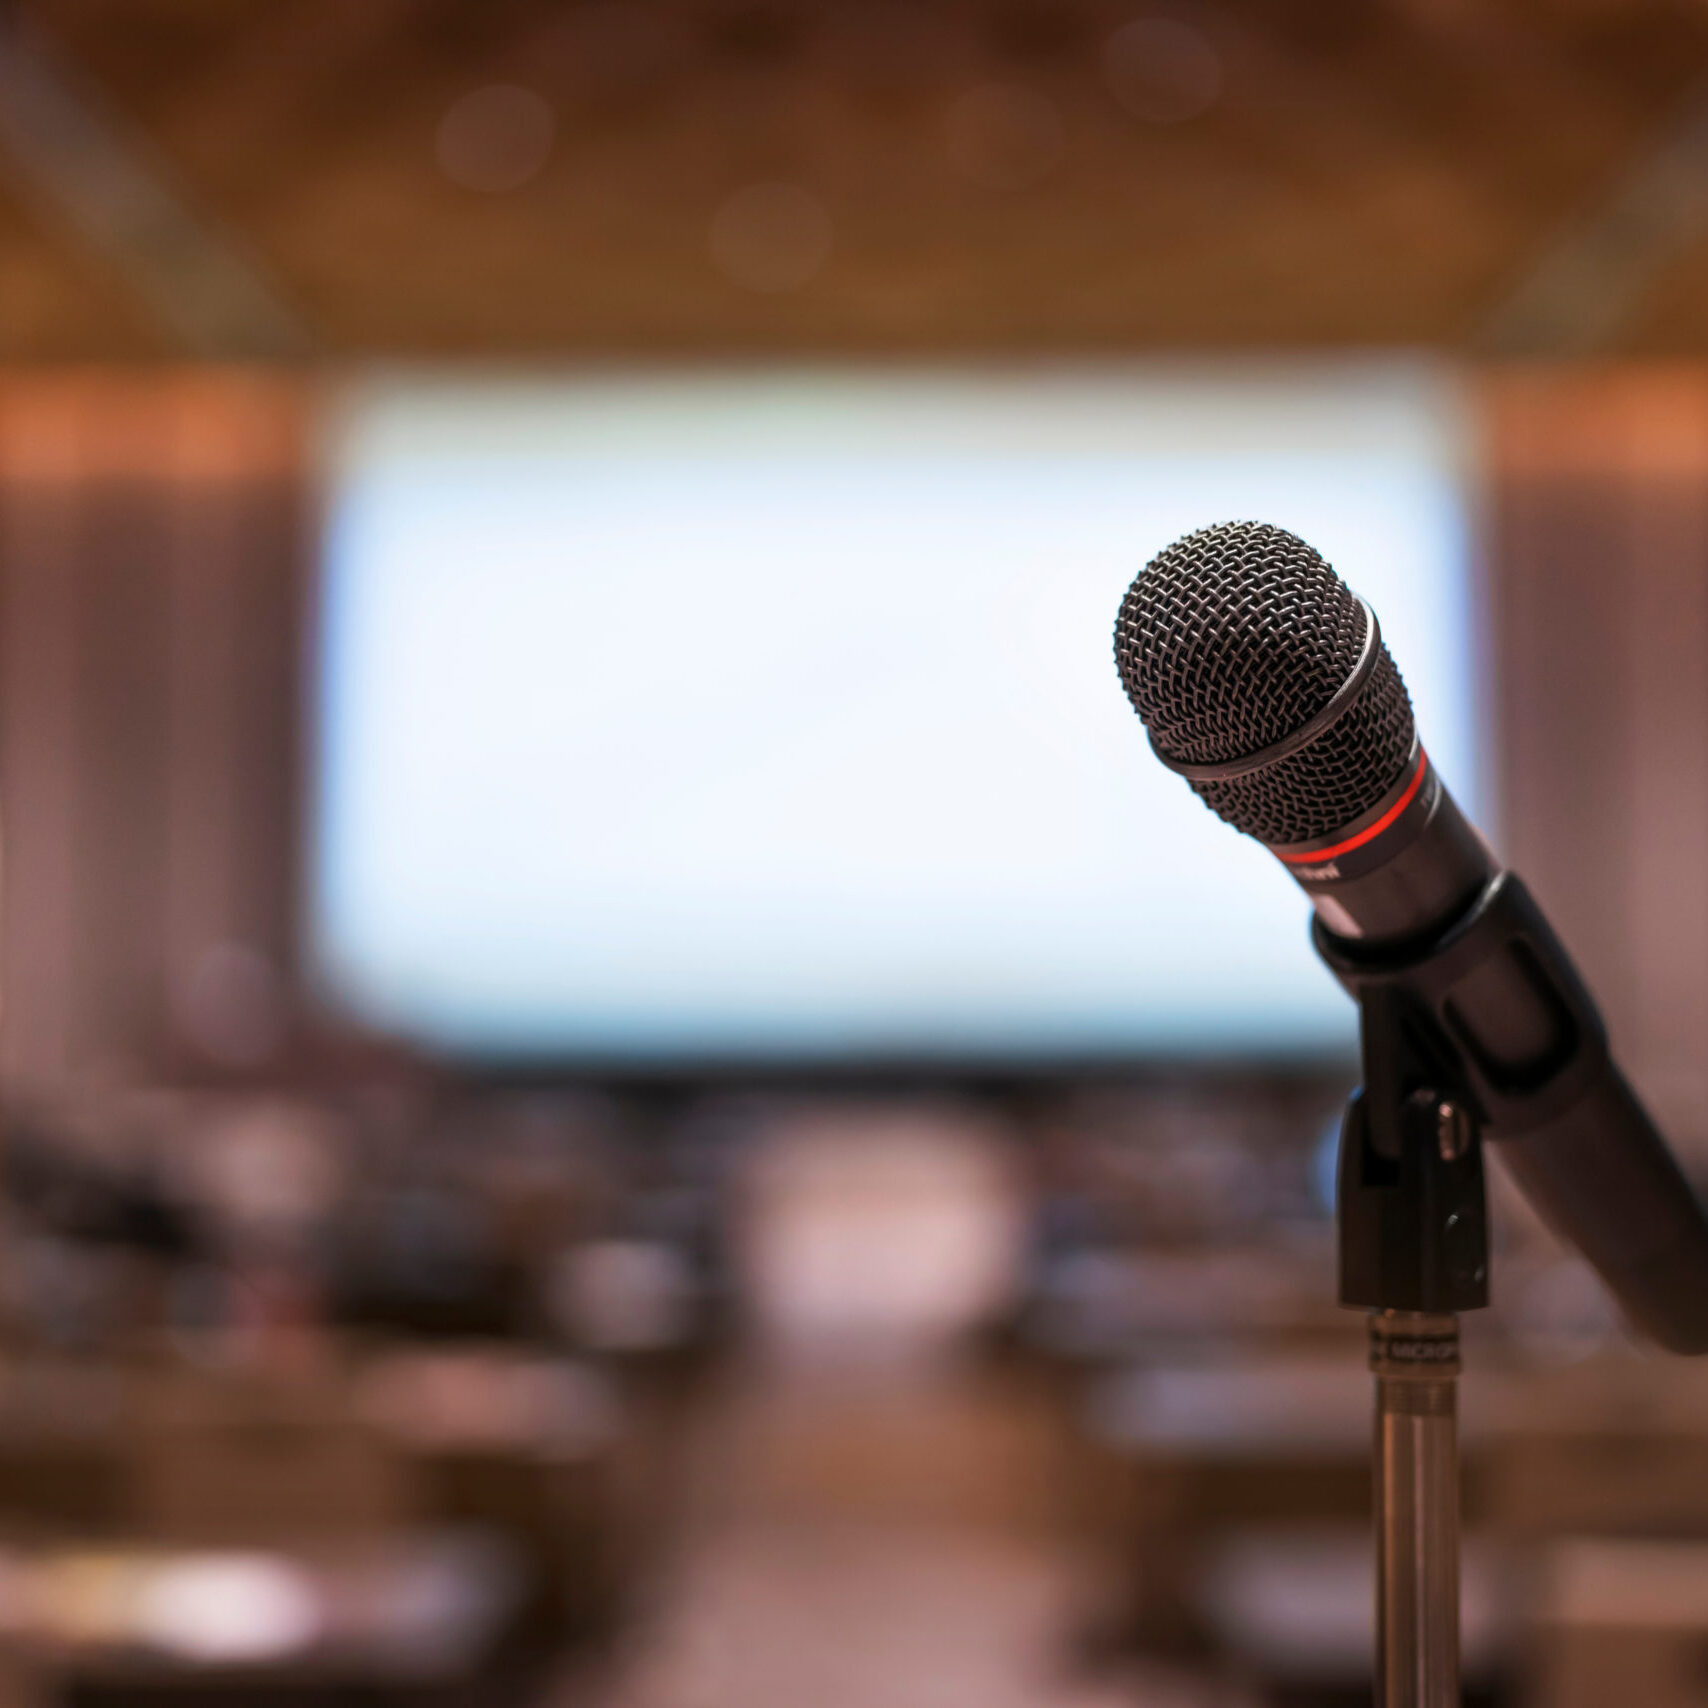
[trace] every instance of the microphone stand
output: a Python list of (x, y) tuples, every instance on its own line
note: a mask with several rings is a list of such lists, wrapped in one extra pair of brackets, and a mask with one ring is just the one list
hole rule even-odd
[(1488, 1303), (1488, 1250), (1480, 1123), (1459, 1057), (1402, 971), (1358, 981), (1363, 1085), (1348, 1105), (1342, 1129), (1337, 1204), (1341, 1304), (1369, 1310), (1370, 1367), (1375, 1378), (1374, 1495), (1377, 1562), (1376, 1699), (1381, 1708), (1459, 1708), (1460, 1497), (1456, 1415), (1459, 1313)]

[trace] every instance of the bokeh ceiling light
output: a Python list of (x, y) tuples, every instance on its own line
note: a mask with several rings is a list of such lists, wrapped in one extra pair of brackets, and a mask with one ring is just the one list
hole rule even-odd
[(1060, 160), (1064, 151), (1064, 126), (1056, 106), (1047, 97), (1022, 87), (990, 83), (973, 89), (954, 102), (946, 115), (945, 132), (950, 161), (961, 174), (985, 187), (1000, 190), (1022, 190), (1040, 181)]
[(798, 185), (784, 182), (762, 182), (746, 186), (729, 196), (715, 214), (707, 237), (713, 264), (733, 283), (755, 292), (778, 293), (801, 287), (817, 274), (830, 253), (834, 229), (829, 214), (815, 196)]
[(534, 91), (515, 85), (490, 85), (476, 90), (455, 101), (442, 117), (436, 137), (436, 155), (442, 171), (453, 182), (466, 189), (491, 194), (516, 190), (538, 175), (549, 159), (556, 134), (556, 117), (549, 103)]
[(1103, 55), (1103, 69), (1109, 89), (1131, 115), (1154, 124), (1175, 124), (1197, 117), (1213, 106), (1221, 95), (1224, 79), (1222, 57), (1205, 33), (1189, 24), (1163, 17), (1144, 17), (1124, 25), (1107, 38)]

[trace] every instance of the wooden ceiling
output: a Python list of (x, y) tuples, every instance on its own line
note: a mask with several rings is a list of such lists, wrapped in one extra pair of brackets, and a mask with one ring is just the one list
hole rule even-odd
[[(1684, 0), (690, 0), (15, 0), (10, 20), (112, 139), (276, 305), (296, 334), (274, 349), (326, 359), (734, 352), (1073, 350), (1404, 344), (1475, 350), (1547, 256), (1601, 219), (1705, 99), (1708, 2)], [(196, 346), (196, 327), (158, 286), (189, 251), (60, 200), (53, 161), (33, 157), (0, 118), (0, 360), (171, 358)], [(1708, 246), (1691, 220), (1692, 178), (1657, 231), (1598, 343), (1611, 354), (1708, 351)], [(244, 355), (240, 330), (203, 352)]]

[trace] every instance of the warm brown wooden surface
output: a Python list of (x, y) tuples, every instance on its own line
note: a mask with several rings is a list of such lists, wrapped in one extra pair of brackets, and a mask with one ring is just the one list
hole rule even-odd
[[(1163, 9), (1117, 0), (273, 0), (23, 0), (22, 11), (92, 99), (179, 182), (189, 203), (250, 257), (327, 355), (1184, 347), (1316, 343), (1464, 345), (1566, 225), (1597, 205), (1691, 103), (1708, 73), (1708, 12), (1691, 0), (1237, 0)], [(164, 356), (182, 348), (114, 277), (112, 265), (31, 195), (0, 154), (0, 360)], [(755, 293), (720, 272), (709, 236), (719, 211), (744, 185), (795, 184), (819, 202), (832, 238), (822, 267), (795, 288)], [(492, 84), (522, 86), (546, 102), (556, 133), (539, 173), (502, 194), (459, 187), (440, 169), (437, 134), (454, 102)], [(1135, 20), (1162, 16), (1195, 31), (1219, 69), (1219, 92), (1203, 113), (1172, 123), (1142, 116), (1112, 39)], [(1691, 242), (1620, 335), (1621, 351), (1708, 349), (1708, 246)], [(966, 97), (993, 88), (1021, 101), (1014, 123), (982, 121)]]

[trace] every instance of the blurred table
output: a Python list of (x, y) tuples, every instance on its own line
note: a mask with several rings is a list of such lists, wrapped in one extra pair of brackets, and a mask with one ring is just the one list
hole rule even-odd
[[(1199, 1614), (1219, 1653), (1232, 1659), (1243, 1677), (1262, 1680), (1267, 1687), (1305, 1691), (1366, 1689), (1374, 1667), (1374, 1549), (1368, 1526), (1354, 1529), (1318, 1526), (1231, 1534), (1204, 1550), (1194, 1585)], [(1464, 1678), (1473, 1687), (1487, 1687), (1504, 1671), (1510, 1657), (1518, 1594), (1510, 1563), (1486, 1544), (1468, 1541), (1463, 1556), (1461, 1647)]]
[(355, 1412), (409, 1459), (421, 1509), (441, 1522), (466, 1522), (500, 1530), (522, 1550), (535, 1585), (528, 1618), (541, 1635), (591, 1633), (611, 1618), (627, 1566), (623, 1415), (615, 1389), (589, 1366), (493, 1346), (395, 1352), (371, 1359), (360, 1373), (353, 1396)]
[(450, 1698), (493, 1679), (519, 1604), (523, 1577), (513, 1551), (492, 1536), (444, 1532), (291, 1548), (208, 1551), (145, 1546), (0, 1548), (0, 1638), (40, 1700), (108, 1701), (313, 1701), (357, 1689), (365, 1699), (428, 1702)]
[(103, 1533), (122, 1522), (131, 1501), (131, 1463), (136, 1389), (130, 1374), (116, 1365), (88, 1360), (38, 1357), (0, 1360), (0, 1523), (15, 1529), (21, 1524)]
[(626, 1438), (622, 1408), (612, 1382), (587, 1365), (495, 1343), (446, 1349), (356, 1349), (308, 1370), (204, 1369), (177, 1363), (104, 1364), (28, 1359), (0, 1364), (0, 1524), (5, 1534), (226, 1549), (360, 1541), (425, 1528), (469, 1526), (506, 1537), (525, 1568), (528, 1621), (542, 1639), (590, 1631), (611, 1616), (623, 1567)]
[(1089, 1385), (1081, 1420), (1103, 1486), (1098, 1503), (1105, 1539), (1122, 1564), (1129, 1604), (1124, 1618), (1132, 1636), (1147, 1644), (1213, 1641), (1199, 1592), (1199, 1576), (1209, 1552), (1230, 1533), (1259, 1527), (1326, 1523), (1367, 1524), (1370, 1507), (1371, 1378), (1360, 1362), (1347, 1359), (1254, 1358), (1248, 1355), (1231, 1362), (1123, 1370)]
[(1531, 1674), (1526, 1708), (1603, 1708), (1610, 1703), (1641, 1704), (1641, 1708), (1704, 1708), (1708, 1703), (1708, 1544), (1572, 1540), (1548, 1549), (1538, 1575), (1529, 1656)]
[(1033, 1277), (1023, 1325), (1026, 1342), (1047, 1355), (1079, 1362), (1180, 1358), (1194, 1347), (1248, 1337), (1271, 1345), (1362, 1344), (1362, 1318), (1337, 1306), (1332, 1246), (1148, 1252), (1096, 1245), (1049, 1255)]
[(1626, 1350), (1568, 1366), (1531, 1371), (1492, 1381), (1473, 1374), (1463, 1383), (1467, 1405), (1480, 1404), (1485, 1427), (1475, 1509), (1487, 1525), (1518, 1538), (1543, 1538), (1565, 1534), (1708, 1538), (1708, 1368), (1704, 1362)]
[[(1460, 1391), (1460, 1435), (1476, 1510), (1497, 1524), (1562, 1529), (1619, 1526), (1708, 1529), (1708, 1367), (1699, 1362), (1624, 1352), (1560, 1368), (1479, 1367), (1472, 1358)], [(1247, 1352), (1175, 1366), (1141, 1366), (1111, 1373), (1087, 1387), (1082, 1421), (1088, 1438), (1132, 1467), (1204, 1468), (1238, 1506), (1230, 1478), (1248, 1467), (1272, 1480), (1275, 1469), (1368, 1464), (1373, 1386), (1361, 1359), (1255, 1355)]]
[(1092, 1385), (1084, 1402), (1084, 1425), (1088, 1436), (1117, 1469), (1121, 1522), (1140, 1531), (1195, 1532), (1231, 1524), (1361, 1517), (1369, 1511), (1371, 1379), (1361, 1364), (1345, 1360), (1249, 1359), (1225, 1365), (1141, 1368), (1112, 1375)]
[[(1194, 1573), (1230, 1536), (1324, 1524), (1367, 1525), (1370, 1509), (1372, 1380), (1358, 1359), (1243, 1355), (1170, 1367), (1142, 1366), (1107, 1375), (1088, 1386), (1080, 1425), (1104, 1483), (1101, 1510), (1105, 1535), (1129, 1565), (1134, 1634), (1165, 1641), (1204, 1631)], [(1470, 1367), (1460, 1395), (1467, 1524), (1523, 1553), (1560, 1536), (1708, 1538), (1708, 1368), (1625, 1350), (1571, 1366), (1539, 1369)]]

